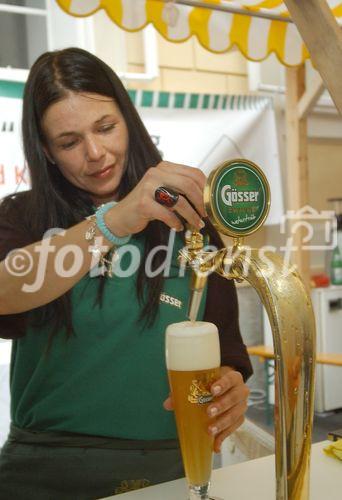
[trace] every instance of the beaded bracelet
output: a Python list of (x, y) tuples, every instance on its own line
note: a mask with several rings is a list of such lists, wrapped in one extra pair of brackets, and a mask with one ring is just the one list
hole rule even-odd
[(105, 223), (104, 219), (104, 215), (113, 207), (118, 203), (116, 202), (108, 202), (108, 203), (101, 205), (98, 209), (95, 214), (96, 218), (96, 223), (99, 230), (100, 230), (107, 240), (117, 246), (121, 246), (126, 244), (131, 239), (131, 235), (123, 237), (119, 237), (112, 233)]

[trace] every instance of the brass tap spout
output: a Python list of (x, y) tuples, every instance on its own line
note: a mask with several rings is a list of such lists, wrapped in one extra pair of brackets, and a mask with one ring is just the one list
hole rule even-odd
[(190, 287), (190, 299), (188, 309), (188, 318), (192, 321), (196, 321), (203, 293), (207, 280), (207, 275), (203, 267), (203, 261), (202, 257), (203, 253), (203, 236), (199, 231), (187, 229), (185, 237), (186, 245), (180, 252), (179, 261), (184, 265), (188, 264), (192, 268)]
[(217, 257), (221, 252), (205, 252), (203, 249), (203, 235), (198, 231), (189, 229), (186, 233), (185, 237), (186, 245), (180, 252), (179, 260), (182, 265), (188, 264), (192, 269), (190, 285), (190, 298), (188, 310), (188, 318), (192, 321), (196, 321), (203, 293), (207, 280), (209, 274), (215, 269), (218, 264)]

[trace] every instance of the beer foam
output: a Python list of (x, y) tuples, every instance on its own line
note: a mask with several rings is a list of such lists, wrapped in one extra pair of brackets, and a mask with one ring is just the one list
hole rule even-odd
[(212, 323), (199, 321), (197, 322), (186, 321), (172, 324), (166, 328), (166, 362), (168, 370), (185, 371), (200, 370), (205, 369), (216, 368), (220, 366), (220, 354), (219, 337), (217, 327)]

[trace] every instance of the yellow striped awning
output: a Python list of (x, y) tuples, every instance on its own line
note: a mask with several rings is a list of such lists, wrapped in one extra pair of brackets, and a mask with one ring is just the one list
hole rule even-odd
[[(283, 0), (202, 0), (201, 2), (192, 0), (176, 2), (172, 0), (55, 0), (66, 13), (78, 17), (90, 16), (101, 9), (105, 10), (110, 18), (120, 27), (128, 31), (137, 31), (142, 29), (151, 22), (161, 35), (171, 42), (179, 42), (187, 40), (191, 35), (196, 35), (201, 45), (210, 51), (217, 53), (226, 52), (234, 46), (238, 47), (245, 57), (250, 60), (257, 61), (263, 60), (271, 53), (275, 53), (278, 58), (284, 65), (293, 66), (301, 64), (309, 55), (296, 27), (291, 21)], [(342, 0), (328, 0), (329, 5), (336, 18), (342, 18)]]

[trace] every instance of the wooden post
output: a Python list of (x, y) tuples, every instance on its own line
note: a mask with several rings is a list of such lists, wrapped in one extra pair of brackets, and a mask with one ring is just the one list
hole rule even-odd
[(312, 84), (310, 88), (306, 90), (298, 104), (298, 114), (300, 119), (307, 118), (325, 89), (324, 84), (318, 74), (317, 77)]
[[(287, 209), (296, 211), (308, 204), (309, 195), (308, 192), (308, 169), (307, 146), (307, 119), (299, 117), (299, 103), (301, 98), (305, 92), (305, 65), (298, 67), (291, 67), (286, 69), (286, 85), (287, 91), (286, 96), (287, 164)], [(293, 246), (299, 248), (292, 253), (291, 259), (292, 263), (297, 265), (299, 272), (307, 285), (310, 279), (310, 257), (308, 253), (301, 250), (301, 246), (305, 232), (304, 228), (293, 232)], [(290, 231), (289, 235), (292, 235), (291, 226), (291, 221), (289, 221)]]
[(324, 82), (338, 110), (342, 115), (342, 31), (335, 19), (328, 5), (326, 0), (285, 0), (286, 5), (309, 51), (314, 65), (321, 75)]

